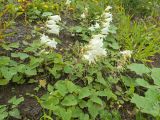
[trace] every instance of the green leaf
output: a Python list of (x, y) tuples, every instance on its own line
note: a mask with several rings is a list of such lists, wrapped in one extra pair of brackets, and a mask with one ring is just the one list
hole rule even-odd
[(79, 97), (77, 98), (82, 99), (88, 97), (92, 94), (91, 93), (88, 87), (85, 87), (81, 89), (79, 93)]
[(90, 100), (87, 104), (88, 108), (88, 110), (91, 116), (92, 116), (92, 120), (96, 120), (95, 119), (99, 112), (99, 108), (92, 102)]
[(68, 66), (65, 66), (64, 68), (64, 72), (67, 73), (72, 73), (72, 67)]
[(8, 57), (3, 56), (1, 57), (0, 58), (0, 66), (4, 66), (9, 64), (10, 60), (10, 58)]
[(160, 86), (160, 68), (153, 68), (152, 71), (151, 76), (154, 81), (154, 85), (155, 84), (159, 86)]
[(55, 87), (62, 96), (65, 96), (68, 92), (67, 86), (66, 85), (64, 81), (60, 80), (61, 81), (56, 82)]
[(6, 85), (10, 82), (8, 80), (4, 79), (0, 79), (0, 85)]
[(60, 114), (62, 118), (62, 120), (71, 120), (72, 114), (72, 113), (71, 109), (67, 109), (67, 111), (60, 111)]
[(100, 83), (105, 86), (106, 86), (106, 82), (101, 73), (99, 72), (98, 71), (97, 76), (96, 82)]
[(98, 104), (103, 105), (103, 104), (102, 100), (98, 97), (96, 96), (92, 96), (90, 99), (91, 101)]
[(140, 86), (142, 86), (146, 88), (154, 88), (154, 86), (150, 85), (146, 80), (139, 78), (137, 80), (136, 78), (136, 83)]
[(18, 105), (25, 100), (24, 99), (23, 97), (17, 98), (16, 97), (16, 96), (12, 97), (8, 102), (9, 103), (17, 106)]
[(64, 100), (60, 103), (64, 106), (73, 106), (78, 104), (78, 102), (75, 96), (71, 95), (67, 95), (69, 96), (65, 96)]
[(20, 119), (21, 119), (21, 116), (19, 110), (16, 108), (12, 109), (10, 112), (9, 110), (9, 115), (15, 118)]
[(29, 76), (32, 76), (37, 75), (37, 70), (35, 69), (33, 69), (29, 67), (27, 67), (25, 71), (25, 74)]
[(141, 112), (145, 113), (150, 114), (156, 117), (160, 117), (160, 105), (159, 103), (160, 93), (158, 89), (148, 89), (147, 93), (146, 91), (144, 98), (143, 96), (140, 96), (136, 94), (135, 93), (131, 100), (131, 102), (136, 104), (136, 105), (141, 111)]
[(5, 79), (9, 81), (10, 80), (11, 80), (13, 76), (17, 74), (17, 72), (16, 68), (12, 67), (8, 68), (9, 67), (1, 67), (0, 69), (2, 74)]
[(124, 84), (129, 87), (134, 85), (135, 87), (136, 84), (135, 79), (131, 78), (132, 77), (123, 76), (121, 77)]
[(50, 16), (54, 13), (50, 12), (43, 12), (42, 17), (45, 17)]
[(4, 119), (8, 117), (8, 115), (7, 109), (6, 105), (0, 105), (0, 120), (6, 120)]
[(103, 96), (101, 97), (106, 96), (108, 100), (112, 98), (112, 99), (117, 100), (117, 96), (109, 89), (104, 89), (104, 91), (98, 91), (97, 94), (99, 96)]
[(24, 60), (29, 57), (29, 55), (25, 53), (11, 53), (12, 58), (13, 57), (17, 57), (21, 59), (22, 60)]
[(131, 63), (133, 64), (128, 65), (127, 68), (130, 69), (130, 70), (135, 72), (136, 74), (141, 75), (145, 73), (149, 73), (150, 71), (150, 69), (143, 64)]
[(66, 83), (67, 88), (70, 93), (72, 93), (76, 91), (78, 89), (77, 86), (70, 81), (67, 80)]

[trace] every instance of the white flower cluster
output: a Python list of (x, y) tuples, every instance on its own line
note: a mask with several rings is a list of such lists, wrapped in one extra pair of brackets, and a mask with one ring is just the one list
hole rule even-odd
[(105, 36), (97, 35), (93, 35), (93, 37), (90, 41), (88, 45), (86, 46), (88, 50), (87, 52), (86, 50), (86, 52), (83, 56), (85, 59), (89, 61), (89, 64), (94, 63), (96, 62), (94, 61), (96, 61), (98, 57), (105, 56), (106, 56), (107, 52), (106, 51), (103, 47), (103, 37)]
[(102, 16), (103, 18), (104, 16), (104, 21), (102, 23), (102, 27), (101, 34), (106, 35), (107, 37), (109, 30), (110, 24), (112, 21), (112, 14), (108, 11), (113, 7), (108, 6), (105, 10), (105, 11)]
[(41, 37), (40, 40), (41, 38), (41, 43), (46, 45), (52, 48), (56, 48), (57, 43), (54, 38), (52, 39), (51, 39), (47, 36), (44, 34), (43, 33)]
[(89, 30), (94, 31), (97, 29), (100, 29), (101, 30), (100, 34), (94, 35), (93, 35), (91, 40), (90, 40), (88, 45), (86, 46), (87, 50), (83, 56), (85, 60), (86, 60), (90, 63), (88, 64), (94, 63), (96, 63), (94, 62), (98, 59), (97, 58), (104, 56), (108, 55), (107, 54), (106, 50), (105, 49), (104, 47), (103, 49), (103, 40), (106, 36), (107, 37), (109, 30), (110, 24), (112, 21), (112, 14), (108, 11), (113, 7), (108, 6), (105, 10), (105, 11), (102, 15), (102, 16), (104, 19), (104, 21), (102, 21), (102, 26), (98, 25), (100, 24), (96, 22), (96, 24), (91, 26), (90, 28), (89, 26)]
[(124, 58), (131, 58), (132, 52), (131, 50), (127, 50), (119, 52), (122, 54)]
[[(60, 30), (60, 26), (57, 24), (60, 20), (61, 22), (61, 17), (58, 15), (53, 15), (55, 16), (50, 16), (48, 21), (46, 22), (46, 26), (50, 29), (46, 32), (54, 34), (59, 35)], [(42, 35), (40, 39), (42, 44), (44, 44), (52, 48), (56, 48), (57, 43), (54, 38), (50, 39), (47, 35), (43, 34)]]
[(71, 0), (66, 0), (66, 3), (64, 4), (69, 5), (71, 4)]
[(50, 16), (48, 21), (47, 22), (46, 26), (49, 28), (48, 32), (51, 33), (59, 35), (60, 30), (60, 26), (57, 24), (60, 20), (61, 22), (61, 17), (58, 15), (53, 15), (55, 16)]

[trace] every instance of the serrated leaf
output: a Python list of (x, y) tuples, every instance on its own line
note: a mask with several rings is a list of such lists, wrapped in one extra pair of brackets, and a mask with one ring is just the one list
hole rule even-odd
[(103, 104), (102, 100), (98, 97), (96, 96), (92, 96), (90, 99), (91, 101), (98, 104), (103, 105)]
[(77, 98), (82, 99), (88, 97), (92, 94), (91, 93), (88, 87), (85, 87), (81, 89), (79, 93), (79, 97)]
[(73, 106), (78, 104), (78, 102), (75, 96), (71, 95), (67, 95), (69, 96), (65, 96), (64, 100), (60, 103), (64, 106)]
[(0, 79), (0, 85), (6, 85), (10, 82), (8, 80), (4, 79)]
[(159, 86), (160, 86), (160, 68), (153, 68), (152, 71), (151, 76), (154, 81), (154, 85), (155, 84)]
[(11, 53), (12, 58), (13, 57), (17, 57), (21, 59), (22, 60), (24, 60), (29, 57), (29, 55), (25, 53)]
[(146, 88), (152, 88), (152, 87), (148, 82), (143, 79), (139, 78), (138, 79), (137, 77), (136, 82), (139, 86), (142, 86)]
[(64, 72), (67, 73), (72, 73), (72, 68), (69, 66), (65, 66), (64, 68)]
[(9, 57), (1, 56), (0, 59), (0, 66), (4, 66), (9, 64), (10, 60), (10, 58)]
[(13, 97), (7, 102), (17, 106), (18, 105), (25, 100), (24, 99), (23, 97), (17, 98), (16, 97), (16, 96)]
[(136, 74), (141, 75), (145, 73), (149, 73), (150, 71), (150, 69), (143, 64), (131, 63), (133, 64), (128, 65), (127, 68), (130, 69), (130, 70), (135, 72)]
[(21, 119), (21, 116), (19, 110), (17, 108), (13, 108), (15, 109), (12, 109), (12, 111), (9, 111), (9, 115), (15, 118), (20, 119)]
[(9, 67), (1, 67), (0, 69), (2, 74), (5, 79), (9, 81), (10, 80), (11, 80), (13, 76), (17, 74), (17, 72), (16, 68), (12, 67), (8, 68)]
[(66, 83), (67, 88), (70, 93), (72, 93), (76, 91), (77, 90), (77, 86), (70, 81), (67, 80)]
[(111, 100), (111, 98), (115, 100), (117, 100), (117, 96), (109, 89), (105, 89), (104, 91), (100, 91), (96, 94), (99, 96), (106, 96), (108, 101), (110, 98)]
[(65, 96), (68, 92), (67, 86), (66, 85), (64, 81), (60, 80), (61, 81), (56, 82), (55, 87), (62, 96)]

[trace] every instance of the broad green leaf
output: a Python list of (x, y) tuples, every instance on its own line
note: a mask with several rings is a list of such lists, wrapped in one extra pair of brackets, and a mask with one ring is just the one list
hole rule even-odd
[(21, 59), (22, 60), (24, 60), (29, 57), (29, 55), (25, 53), (11, 53), (12, 58), (13, 57), (17, 57)]
[(130, 77), (122, 76), (121, 78), (124, 84), (129, 87), (134, 85), (135, 87), (136, 85), (135, 79), (134, 79)]
[(18, 105), (25, 100), (24, 99), (23, 97), (17, 98), (16, 97), (16, 96), (12, 97), (8, 102), (9, 103), (17, 106)]
[(99, 111), (98, 107), (92, 102), (90, 100), (87, 104), (88, 108), (88, 110), (91, 116), (92, 116), (92, 120), (96, 120), (95, 119), (99, 112)]
[(88, 87), (85, 87), (81, 89), (79, 93), (79, 97), (77, 98), (82, 99), (88, 97), (92, 94), (91, 93)]
[(66, 110), (68, 111), (60, 111), (60, 112), (62, 119), (63, 120), (71, 120), (72, 115), (72, 111), (69, 109)]
[(112, 99), (117, 100), (117, 96), (109, 89), (104, 89), (104, 91), (98, 91), (97, 94), (99, 96), (106, 96), (108, 100), (112, 98)]
[(77, 98), (74, 96), (70, 94), (71, 95), (65, 96), (64, 100), (60, 103), (64, 106), (73, 106), (78, 104)]
[(154, 85), (155, 84), (159, 86), (160, 86), (160, 68), (153, 68), (152, 71), (151, 76), (154, 81)]
[(98, 104), (103, 105), (103, 104), (102, 100), (98, 97), (96, 96), (92, 96), (90, 99), (91, 101)]
[(21, 119), (21, 116), (19, 110), (16, 108), (12, 109), (10, 112), (9, 110), (9, 115), (15, 118), (20, 119)]
[(25, 71), (25, 74), (29, 76), (37, 75), (37, 70), (35, 69), (33, 69), (29, 67), (27, 67)]
[(56, 97), (52, 96), (48, 96), (44, 102), (43, 101), (41, 105), (43, 105), (41, 106), (47, 109), (55, 111), (54, 110), (56, 105), (59, 104), (59, 99)]
[(72, 67), (68, 66), (65, 66), (64, 68), (64, 72), (67, 73), (72, 73)]
[(66, 83), (67, 88), (70, 93), (72, 93), (76, 91), (78, 89), (77, 86), (70, 81), (67, 80)]
[(40, 16), (45, 17), (50, 16), (54, 13), (50, 12), (42, 12), (44, 13)]
[(9, 57), (1, 56), (0, 59), (0, 66), (4, 66), (9, 64), (10, 60), (10, 58)]
[(159, 103), (160, 93), (158, 89), (148, 89), (147, 93), (146, 91), (144, 98), (143, 96), (140, 96), (136, 94), (135, 93), (131, 100), (131, 102), (136, 104), (136, 105), (141, 111), (141, 112), (145, 113), (150, 114), (156, 117), (160, 117), (160, 107)]
[(142, 86), (146, 88), (152, 88), (153, 86), (149, 84), (146, 80), (139, 78), (137, 80), (136, 78), (136, 83), (140, 86)]
[(127, 68), (130, 69), (130, 70), (135, 72), (136, 74), (141, 75), (145, 73), (149, 73), (150, 71), (150, 69), (143, 64), (131, 63), (133, 64), (128, 65)]
[(8, 68), (9, 67), (1, 67), (0, 69), (2, 74), (5, 79), (9, 81), (10, 80), (11, 80), (13, 76), (17, 74), (17, 72), (16, 68), (12, 67)]
[(65, 96), (68, 92), (67, 85), (66, 87), (65, 81), (59, 80), (61, 81), (56, 82), (55, 87), (62, 96)]
[(0, 85), (6, 85), (10, 82), (8, 80), (4, 79), (0, 79)]

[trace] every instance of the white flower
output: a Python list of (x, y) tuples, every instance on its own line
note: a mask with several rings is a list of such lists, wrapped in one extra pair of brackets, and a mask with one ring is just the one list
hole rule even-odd
[(101, 30), (101, 34), (106, 35), (108, 35), (109, 29), (110, 28), (106, 27)]
[(112, 14), (107, 12), (102, 15), (106, 18), (110, 18), (111, 17), (112, 19)]
[(84, 18), (82, 19), (86, 18), (86, 16), (84, 12), (82, 15), (81, 13), (81, 18)]
[(126, 58), (130, 58), (132, 54), (132, 51), (130, 50), (127, 50), (119, 52)]
[(49, 25), (51, 26), (47, 25), (48, 29), (49, 28), (51, 29), (47, 31), (50, 33), (53, 33), (59, 35), (60, 30), (60, 26), (56, 25)]
[(46, 45), (52, 48), (56, 48), (57, 43), (54, 38), (53, 39), (47, 42)]
[(95, 58), (94, 54), (90, 53), (92, 52), (87, 52), (84, 56), (83, 54), (84, 59), (88, 61), (90, 63), (88, 64), (95, 63)]
[(47, 36), (44, 34), (43, 33), (41, 37), (40, 40), (41, 38), (41, 43), (46, 45), (52, 48), (56, 48), (57, 43), (54, 38), (52, 40)]
[(108, 11), (113, 8), (111, 6), (107, 6), (108, 7), (104, 10), (106, 11)]
[(42, 34), (41, 39), (40, 37), (41, 43), (45, 44), (46, 43), (50, 40), (49, 37), (44, 34)]
[(71, 0), (66, 0), (66, 3), (64, 4), (69, 5), (71, 4)]
[(104, 36), (100, 34), (96, 35), (93, 35), (93, 38), (91, 39), (89, 43), (86, 47), (87, 49), (88, 47), (88, 49), (84, 55), (83, 54), (84, 60), (85, 58), (88, 62), (89, 60), (89, 64), (92, 63), (96, 63), (94, 62), (98, 59), (97, 58), (104, 56), (108, 55), (107, 54), (106, 50), (103, 48), (103, 40)]
[(53, 15), (55, 16), (50, 16), (48, 21), (46, 22), (47, 24), (45, 25), (49, 28), (48, 32), (51, 33), (59, 35), (60, 30), (60, 26), (56, 24), (60, 21), (61, 21), (61, 17), (58, 15)]
[(94, 31), (97, 29), (101, 28), (100, 27), (99, 23), (96, 22), (96, 24), (91, 26), (90, 28), (89, 26), (89, 30)]
[(61, 17), (58, 15), (53, 15), (55, 16), (50, 16), (49, 19), (53, 21), (57, 22), (61, 21)]

